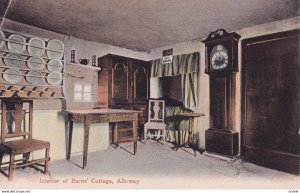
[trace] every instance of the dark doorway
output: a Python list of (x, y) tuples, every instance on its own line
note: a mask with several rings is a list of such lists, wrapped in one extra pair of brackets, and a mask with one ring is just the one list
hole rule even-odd
[(261, 165), (299, 175), (300, 171), (300, 143), (299, 110), (299, 40), (300, 30), (285, 32), (242, 40), (242, 124), (242, 155), (245, 160)]

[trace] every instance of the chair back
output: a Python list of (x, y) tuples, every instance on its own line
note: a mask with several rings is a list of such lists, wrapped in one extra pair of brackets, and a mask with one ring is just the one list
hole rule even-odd
[[(1, 108), (2, 112), (1, 113), (1, 141), (4, 143), (7, 138), (20, 137), (31, 139), (32, 137), (32, 119), (33, 101), (31, 100), (6, 99), (2, 99)], [(27, 103), (28, 107), (25, 106), (27, 110), (27, 112), (25, 109), (23, 104)], [(28, 127), (25, 120), (28, 120), (29, 118)]]
[(164, 122), (165, 110), (165, 101), (163, 100), (157, 100), (151, 99), (149, 100), (148, 111), (148, 122)]

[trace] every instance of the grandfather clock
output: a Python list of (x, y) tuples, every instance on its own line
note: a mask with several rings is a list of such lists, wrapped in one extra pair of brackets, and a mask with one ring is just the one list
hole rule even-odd
[(210, 128), (205, 133), (206, 152), (209, 152), (231, 157), (237, 155), (239, 143), (238, 132), (234, 131), (235, 103), (235, 73), (238, 72), (238, 43), (240, 36), (236, 32), (230, 33), (223, 29), (220, 29), (210, 33), (206, 39), (202, 41), (205, 45), (206, 49), (206, 64), (205, 73), (209, 74), (210, 82)]

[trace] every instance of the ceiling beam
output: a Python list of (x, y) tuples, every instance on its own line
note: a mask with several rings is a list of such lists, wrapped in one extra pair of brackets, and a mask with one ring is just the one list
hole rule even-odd
[(11, 0), (1, 0), (0, 3), (0, 27), (2, 27), (3, 21), (4, 20), (8, 9), (11, 2)]

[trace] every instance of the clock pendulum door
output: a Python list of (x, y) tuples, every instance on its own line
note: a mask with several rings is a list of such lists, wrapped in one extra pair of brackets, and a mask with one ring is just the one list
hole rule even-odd
[(235, 97), (234, 92), (235, 79), (235, 74), (228, 74), (226, 75), (211, 75), (210, 78), (210, 129), (206, 130), (205, 135), (206, 151), (222, 155), (229, 156), (234, 156), (238, 154), (238, 132), (233, 130), (234, 126), (234, 113), (235, 115), (234, 106)]

